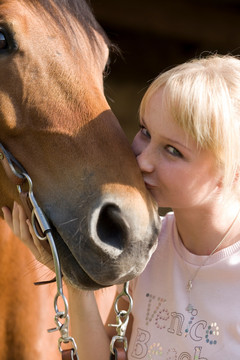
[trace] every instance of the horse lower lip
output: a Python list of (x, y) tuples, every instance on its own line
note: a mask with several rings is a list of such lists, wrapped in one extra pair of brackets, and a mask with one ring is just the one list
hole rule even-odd
[[(69, 282), (80, 288), (84, 290), (97, 290), (104, 287), (108, 286), (107, 284), (101, 285), (87, 273), (75, 258), (67, 244), (63, 240), (63, 239), (55, 227), (52, 224), (52, 233), (58, 253), (59, 259), (61, 265), (61, 269), (63, 276), (67, 278)], [(75, 265), (69, 273), (69, 260), (72, 256), (72, 262), (75, 262)], [(48, 245), (48, 246), (50, 250), (50, 246)], [(73, 273), (75, 275), (72, 277)], [(45, 243), (48, 244), (48, 241)]]

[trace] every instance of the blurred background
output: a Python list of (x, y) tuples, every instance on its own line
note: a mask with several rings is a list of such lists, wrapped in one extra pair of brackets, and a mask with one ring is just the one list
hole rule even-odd
[(155, 78), (161, 71), (197, 56), (205, 52), (217, 52), (221, 54), (231, 53), (235, 55), (240, 55), (240, 0), (125, 0), (90, 0), (93, 11), (97, 19), (105, 30), (112, 42), (116, 44), (121, 50), (121, 55), (111, 55), (110, 71), (105, 83), (105, 92), (110, 105), (120, 122), (130, 142), (138, 129), (138, 110), (139, 104), (149, 82)]

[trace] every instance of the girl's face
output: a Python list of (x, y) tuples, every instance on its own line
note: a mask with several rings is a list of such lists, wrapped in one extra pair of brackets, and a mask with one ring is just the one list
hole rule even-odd
[(135, 137), (132, 146), (144, 179), (146, 186), (154, 197), (160, 207), (171, 207), (172, 209), (189, 208), (204, 205), (217, 195), (221, 181), (220, 171), (216, 168), (216, 160), (210, 150), (198, 149), (195, 140), (187, 136), (183, 130), (175, 123), (170, 114), (164, 107), (162, 103), (162, 90), (160, 89), (152, 96), (147, 105), (145, 111), (144, 118), (140, 119), (140, 130)]

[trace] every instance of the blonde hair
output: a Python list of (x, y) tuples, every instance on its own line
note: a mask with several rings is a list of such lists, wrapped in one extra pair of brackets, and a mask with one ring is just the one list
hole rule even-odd
[(222, 167), (224, 171), (223, 180), (223, 185), (226, 189), (230, 189), (235, 181), (240, 162), (240, 60), (236, 57), (228, 55), (223, 56), (215, 54), (199, 59), (195, 59), (178, 66), (159, 75), (149, 87), (142, 100), (140, 107), (140, 117), (143, 116), (146, 106), (149, 100), (154, 93), (161, 88), (163, 89), (163, 101), (173, 118), (180, 127), (197, 142), (198, 148), (210, 149), (216, 157), (217, 164)]

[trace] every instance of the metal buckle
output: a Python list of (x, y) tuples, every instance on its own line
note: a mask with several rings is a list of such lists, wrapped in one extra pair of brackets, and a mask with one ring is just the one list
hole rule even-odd
[[(58, 347), (60, 352), (62, 352), (61, 344), (71, 342), (73, 346), (73, 350), (71, 353), (72, 360), (78, 360), (77, 350), (77, 346), (74, 339), (68, 335), (68, 330), (69, 324), (68, 305), (67, 300), (63, 293), (62, 279), (61, 268), (57, 251), (53, 237), (51, 232), (51, 228), (44, 213), (38, 204), (33, 193), (33, 184), (30, 177), (18, 161), (13, 157), (11, 153), (6, 150), (0, 142), (0, 158), (3, 162), (3, 166), (7, 175), (17, 187), (19, 194), (23, 193), (22, 186), (27, 180), (28, 185), (28, 189), (27, 193), (32, 209), (30, 209), (31, 213), (31, 221), (35, 234), (39, 240), (48, 240), (51, 250), (53, 258), (56, 276), (57, 289), (57, 293), (54, 299), (55, 317), (56, 328), (50, 329), (47, 332), (60, 331), (61, 335), (58, 341)], [(60, 311), (57, 304), (60, 296), (62, 298), (64, 305), (64, 311)], [(42, 232), (43, 236), (39, 234), (36, 225), (36, 221)], [(63, 324), (60, 319), (66, 319)]]
[[(123, 342), (124, 350), (126, 352), (127, 352), (128, 346), (127, 339), (125, 335), (127, 328), (130, 313), (132, 309), (133, 303), (132, 297), (131, 296), (129, 292), (129, 282), (125, 282), (123, 288), (122, 292), (116, 298), (114, 307), (116, 315), (116, 324), (110, 324), (107, 326), (116, 327), (116, 329), (117, 335), (113, 336), (111, 340), (110, 346), (110, 350), (113, 355), (115, 354), (114, 350), (115, 348), (115, 344), (118, 340), (118, 342)], [(119, 310), (118, 307), (118, 302), (123, 295), (127, 297), (129, 301), (129, 307), (127, 311), (125, 310)]]

